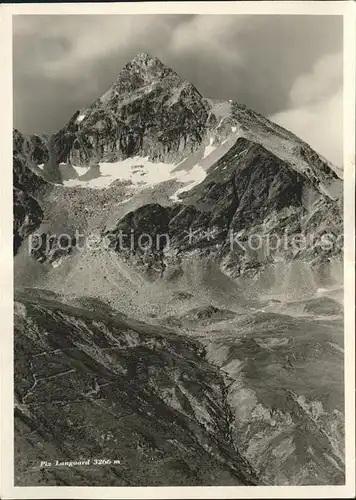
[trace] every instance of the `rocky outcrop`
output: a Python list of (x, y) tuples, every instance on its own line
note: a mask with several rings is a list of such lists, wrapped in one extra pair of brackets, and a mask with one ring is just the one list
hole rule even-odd
[(43, 215), (43, 211), (35, 199), (24, 192), (24, 191), (14, 187), (13, 192), (13, 248), (14, 254), (16, 254), (22, 242), (27, 235), (32, 233), (41, 223)]
[(49, 159), (48, 138), (45, 136), (41, 136), (33, 134), (31, 135), (27, 135), (23, 134), (16, 129), (14, 129), (13, 136), (13, 148), (14, 156), (21, 156), (26, 159), (30, 162), (37, 165), (47, 163)]
[(237, 313), (227, 309), (222, 309), (211, 305), (207, 306), (202, 306), (184, 311), (184, 313), (179, 315), (174, 315), (162, 318), (159, 323), (166, 325), (183, 328), (195, 328), (197, 325), (202, 326), (210, 325), (222, 321), (231, 319), (235, 317)]
[(46, 185), (45, 180), (34, 172), (36, 162), (42, 163), (48, 160), (48, 152), (44, 143), (39, 136), (26, 136), (14, 129), (13, 138), (13, 214), (14, 218), (13, 227), (13, 233), (14, 239), (13, 244), (14, 250), (14, 254), (16, 254), (24, 238), (40, 225), (43, 216), (43, 212), (41, 207), (37, 200), (37, 193), (44, 189)]

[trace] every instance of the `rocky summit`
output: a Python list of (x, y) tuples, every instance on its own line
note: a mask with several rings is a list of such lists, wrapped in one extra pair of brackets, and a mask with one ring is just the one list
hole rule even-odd
[(193, 152), (201, 142), (205, 129), (205, 125), (208, 115), (208, 110), (200, 93), (188, 82), (179, 77), (176, 73), (166, 67), (157, 59), (144, 54), (139, 54), (122, 70), (113, 86), (88, 108), (76, 112), (67, 125), (53, 137), (53, 148), (59, 161), (68, 161), (81, 165), (94, 164), (101, 160), (111, 161), (125, 158), (139, 154), (154, 159), (183, 158), (186, 153)]
[[(184, 485), (290, 485), (340, 484), (344, 482), (343, 341), (343, 196), (342, 170), (329, 162), (299, 138), (241, 103), (211, 100), (155, 57), (140, 53), (121, 70), (112, 86), (89, 107), (75, 111), (67, 123), (55, 134), (29, 135), (13, 130), (15, 322), (15, 473), (17, 485), (127, 486)], [(99, 467), (97, 461), (105, 459), (107, 467)]]

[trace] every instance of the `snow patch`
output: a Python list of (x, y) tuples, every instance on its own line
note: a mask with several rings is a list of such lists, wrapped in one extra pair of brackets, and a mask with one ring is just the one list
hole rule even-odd
[[(171, 164), (159, 162), (157, 163), (149, 161), (148, 158), (137, 157), (133, 157), (113, 163), (99, 163), (100, 174), (98, 177), (85, 181), (78, 179), (71, 179), (63, 182), (64, 187), (78, 187), (96, 189), (101, 189), (108, 188), (113, 182), (118, 180), (131, 182), (129, 188), (134, 190), (155, 185), (165, 181), (174, 180), (188, 184), (177, 191), (181, 192), (192, 187), (203, 180), (206, 174), (204, 169), (197, 164), (188, 169), (177, 169), (178, 164)], [(87, 167), (81, 167), (72, 165), (80, 177), (90, 169)]]
[(77, 117), (76, 122), (79, 123), (84, 119), (86, 115), (85, 114), (81, 114)]
[(217, 125), (216, 129), (220, 129), (219, 128), (224, 120), (225, 120), (226, 116), (223, 116), (220, 120), (219, 124)]
[[(77, 172), (78, 176), (85, 175), (83, 174), (87, 173), (90, 167), (76, 166), (72, 165), (76, 172)], [(67, 182), (69, 182), (68, 180)]]
[(37, 165), (39, 169), (40, 168), (42, 171), (44, 167), (44, 166), (43, 162), (42, 164)]
[(63, 260), (63, 257), (60, 257), (59, 259), (52, 262), (52, 267), (56, 268), (60, 266)]
[(215, 137), (211, 137), (210, 136), (209, 145), (205, 147), (202, 159), (203, 159), (210, 155), (216, 148), (216, 146), (213, 146), (214, 138)]
[[(133, 157), (113, 163), (99, 163), (100, 176), (86, 181), (80, 179), (90, 168), (79, 166), (73, 166), (77, 173), (79, 178), (67, 180), (63, 180), (63, 185), (68, 188), (77, 187), (95, 189), (106, 189), (115, 181), (129, 182), (128, 189), (132, 191), (132, 195), (138, 190), (152, 186), (167, 181), (174, 181), (185, 184), (170, 197), (173, 201), (179, 201), (179, 195), (183, 192), (189, 190), (204, 180), (206, 176), (206, 170), (200, 164), (196, 164), (188, 168), (178, 168), (179, 164), (156, 162), (149, 161), (148, 158), (137, 157)], [(124, 203), (132, 198), (130, 195), (121, 202)]]
[(169, 198), (175, 201), (179, 201), (179, 195), (184, 192), (189, 190), (204, 180), (206, 176), (206, 171), (199, 165), (195, 165), (191, 170), (187, 171), (182, 170), (177, 173), (182, 175), (176, 178), (179, 182), (183, 182), (187, 184), (179, 189)]

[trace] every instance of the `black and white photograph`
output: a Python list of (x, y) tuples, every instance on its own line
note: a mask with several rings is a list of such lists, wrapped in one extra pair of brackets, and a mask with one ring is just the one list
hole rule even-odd
[(144, 487), (341, 486), (346, 485), (345, 430), (344, 187), (347, 181), (344, 145), (344, 15), (159, 13), (107, 15), (103, 14), (19, 14), (12, 17), (12, 120), (13, 334), (13, 390), (13, 477), (15, 487)]

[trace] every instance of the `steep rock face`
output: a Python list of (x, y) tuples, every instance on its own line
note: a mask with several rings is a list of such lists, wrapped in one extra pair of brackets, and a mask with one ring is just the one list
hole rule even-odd
[(13, 136), (13, 150), (15, 156), (20, 156), (24, 157), (33, 163), (38, 164), (44, 164), (48, 162), (49, 158), (48, 144), (47, 143), (48, 139), (44, 136), (34, 135), (25, 135), (20, 132), (16, 129), (14, 129)]
[(105, 236), (116, 251), (124, 255), (138, 266), (144, 269), (147, 277), (155, 278), (163, 273), (165, 266), (163, 258), (163, 251), (169, 236), (169, 223), (171, 211), (169, 207), (163, 207), (158, 204), (147, 204), (128, 214), (120, 220), (114, 229), (106, 232)]
[(299, 173), (294, 171), (284, 162), (261, 146), (241, 137), (230, 150), (210, 169), (206, 178), (203, 182), (184, 195), (184, 204), (193, 204), (203, 212), (210, 212), (209, 222), (210, 227), (217, 226), (225, 230), (230, 227), (234, 230), (238, 231), (247, 226), (260, 223), (266, 215), (274, 211), (279, 211), (286, 207), (302, 207), (302, 189), (310, 185), (309, 180)]
[[(244, 138), (238, 138), (233, 147), (208, 170), (205, 180), (182, 196), (182, 202), (171, 207), (163, 207), (156, 204), (146, 205), (127, 215), (119, 221), (115, 229), (105, 232), (117, 250), (135, 257), (136, 264), (140, 262), (151, 272), (153, 267), (161, 276), (168, 264), (175, 263), (192, 252), (197, 252), (202, 257), (213, 258), (218, 261), (228, 275), (235, 277), (242, 275), (254, 275), (266, 265), (282, 257), (285, 261), (300, 259), (315, 265), (325, 263), (329, 258), (341, 256), (341, 246), (336, 245), (336, 239), (342, 235), (342, 210), (341, 201), (335, 201), (320, 187), (320, 183), (306, 172), (297, 170), (262, 146)], [(118, 245), (118, 237), (121, 232), (127, 237), (134, 234), (131, 245)], [(334, 239), (328, 245), (323, 245), (323, 238), (326, 234)], [(307, 239), (304, 246), (300, 244), (300, 234)], [(328, 173), (331, 178), (336, 174)], [(150, 235), (145, 240), (144, 234)]]
[(13, 248), (14, 254), (16, 254), (24, 238), (40, 225), (43, 215), (43, 211), (35, 199), (19, 189), (15, 188), (13, 190)]
[(13, 133), (13, 183), (17, 188), (25, 190), (27, 194), (34, 194), (45, 184), (44, 181), (40, 175), (40, 169), (36, 168), (37, 164), (48, 162), (48, 151), (45, 145), (38, 136), (26, 136), (15, 129)]
[(155, 159), (178, 159), (195, 150), (202, 140), (206, 120), (208, 115), (204, 100), (194, 86), (163, 65), (160, 61), (145, 54), (140, 54), (123, 68), (113, 86), (100, 98), (87, 109), (76, 112), (66, 127), (53, 137), (53, 148), (60, 162), (69, 161), (77, 165), (95, 164), (101, 160), (112, 161), (129, 157), (138, 154)]
[[(138, 323), (98, 303), (89, 310), (67, 306), (52, 298), (45, 298), (39, 293), (22, 291), (18, 294), (15, 309), (15, 484), (20, 485), (102, 485), (104, 476), (106, 486), (219, 485), (252, 485), (258, 482), (251, 467), (232, 444), (230, 424), (231, 414), (225, 399), (224, 381), (219, 371), (204, 360), (203, 351), (198, 343), (175, 334), (166, 328)], [(44, 457), (50, 462), (70, 460), (93, 460), (90, 466), (56, 467), (39, 467)], [(109, 465), (99, 466), (94, 464), (94, 458), (112, 461)]]
[(36, 198), (38, 193), (46, 187), (46, 181), (34, 172), (36, 162), (43, 163), (48, 160), (48, 152), (44, 140), (37, 136), (26, 136), (14, 129), (13, 138), (13, 212), (14, 220), (13, 225), (14, 243), (14, 254), (16, 254), (24, 238), (40, 225), (43, 217), (43, 212), (41, 207)]

